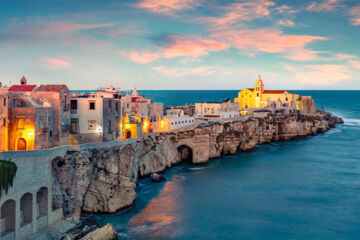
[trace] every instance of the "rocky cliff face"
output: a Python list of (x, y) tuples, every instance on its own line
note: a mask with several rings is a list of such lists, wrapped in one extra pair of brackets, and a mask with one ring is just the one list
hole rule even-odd
[(166, 169), (186, 158), (191, 158), (194, 163), (203, 163), (212, 158), (235, 153), (239, 151), (249, 151), (257, 145), (274, 141), (288, 140), (299, 137), (303, 137), (326, 131), (338, 123), (342, 123), (341, 119), (324, 112), (318, 112), (316, 117), (298, 115), (290, 116), (270, 116), (266, 118), (250, 118), (246, 120), (224, 123), (219, 123), (196, 128), (191, 130), (167, 133), (150, 134), (135, 143), (124, 146), (107, 149), (96, 149), (77, 152), (69, 152), (64, 156), (59, 156), (53, 160), (54, 187), (53, 192), (54, 205), (62, 207), (66, 216), (73, 217), (73, 221), (78, 221), (81, 211), (112, 213), (120, 209), (131, 205), (136, 197), (135, 189), (137, 179)]

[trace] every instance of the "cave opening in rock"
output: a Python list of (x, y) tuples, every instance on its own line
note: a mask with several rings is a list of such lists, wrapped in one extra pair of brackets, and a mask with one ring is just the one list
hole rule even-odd
[(189, 163), (192, 164), (193, 162), (193, 153), (192, 148), (188, 147), (190, 146), (184, 145), (182, 145), (177, 148), (177, 149), (179, 153), (181, 158), (181, 162), (185, 163)]

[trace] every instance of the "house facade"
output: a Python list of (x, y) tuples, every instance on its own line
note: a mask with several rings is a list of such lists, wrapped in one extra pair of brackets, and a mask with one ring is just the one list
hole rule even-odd
[(7, 90), (0, 87), (0, 151), (7, 151), (8, 149), (8, 105), (9, 103), (8, 92)]
[(195, 116), (196, 118), (209, 119), (218, 119), (216, 120), (223, 119), (235, 119), (239, 117), (240, 117), (239, 105), (236, 103), (231, 102), (231, 100), (227, 99), (225, 101), (219, 102), (214, 102), (196, 103), (195, 106)]

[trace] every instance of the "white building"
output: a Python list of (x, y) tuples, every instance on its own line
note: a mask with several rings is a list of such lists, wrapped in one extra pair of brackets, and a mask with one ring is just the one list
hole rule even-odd
[(165, 116), (159, 121), (154, 124), (154, 132), (170, 131), (172, 130), (184, 128), (194, 127), (195, 125), (195, 119), (193, 116), (185, 115), (183, 110), (179, 109), (168, 109)]
[(196, 103), (195, 106), (195, 117), (198, 118), (219, 120), (222, 119), (235, 119), (240, 117), (240, 114), (239, 107), (238, 103), (233, 103), (228, 99), (222, 102), (214, 102)]
[(95, 93), (80, 93), (72, 94), (71, 99), (71, 144), (77, 144), (95, 142), (110, 141), (115, 140), (119, 137), (120, 129), (119, 130), (121, 112), (120, 105), (119, 93), (107, 92), (101, 90)]

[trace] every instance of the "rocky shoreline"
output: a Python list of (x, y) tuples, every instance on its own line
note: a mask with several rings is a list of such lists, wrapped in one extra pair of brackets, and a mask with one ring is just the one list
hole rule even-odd
[(80, 222), (81, 212), (100, 213), (114, 213), (132, 205), (136, 198), (136, 183), (138, 178), (147, 177), (154, 173), (160, 172), (186, 159), (196, 163), (206, 163), (209, 159), (231, 154), (235, 154), (240, 151), (251, 151), (256, 145), (279, 141), (284, 141), (325, 132), (344, 121), (328, 112), (318, 111), (316, 116), (290, 115), (269, 116), (265, 118), (249, 118), (245, 120), (222, 123), (217, 123), (176, 132), (158, 133), (150, 134), (134, 143), (118, 147), (103, 149), (96, 149), (77, 152), (69, 152), (64, 156), (56, 157), (53, 161), (53, 203), (54, 207), (62, 208), (67, 219), (73, 222)]

